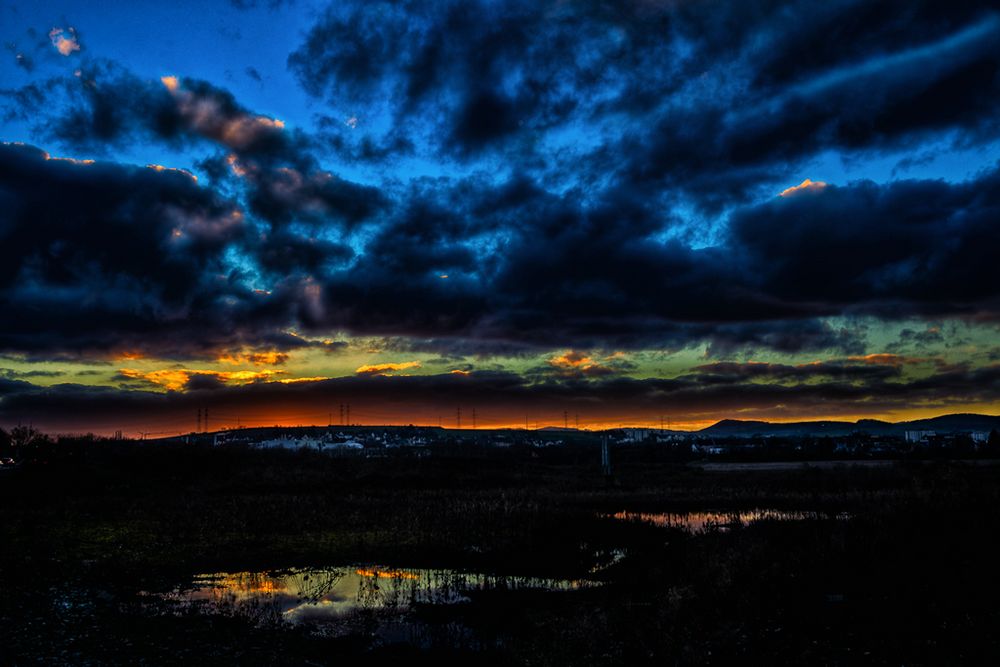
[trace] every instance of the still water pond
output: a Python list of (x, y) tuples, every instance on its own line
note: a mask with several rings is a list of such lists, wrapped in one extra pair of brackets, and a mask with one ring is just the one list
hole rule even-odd
[(282, 620), (294, 623), (336, 621), (364, 614), (381, 616), (404, 614), (419, 605), (430, 604), (438, 605), (464, 602), (477, 592), (495, 590), (504, 591), (527, 590), (568, 591), (594, 585), (587, 581), (489, 575), (440, 569), (403, 569), (373, 566), (309, 568), (276, 571), (203, 574), (195, 577), (191, 586), (175, 590), (166, 597), (182, 604), (205, 604), (212, 608), (255, 616), (260, 620)]
[(715, 530), (724, 531), (734, 527), (745, 527), (756, 521), (791, 521), (813, 519), (833, 519), (844, 520), (851, 517), (846, 513), (831, 514), (809, 511), (794, 511), (770, 509), (755, 509), (746, 511), (730, 512), (716, 511), (673, 513), (669, 512), (655, 513), (621, 511), (609, 516), (617, 520), (647, 523), (662, 527), (680, 528), (692, 533), (702, 533)]

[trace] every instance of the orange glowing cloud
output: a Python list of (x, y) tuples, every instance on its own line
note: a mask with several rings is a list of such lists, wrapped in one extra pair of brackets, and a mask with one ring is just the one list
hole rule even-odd
[(919, 364), (933, 361), (933, 359), (922, 357), (910, 357), (896, 354), (886, 353), (875, 353), (861, 356), (852, 356), (848, 358), (852, 361), (857, 361), (867, 364), (876, 365), (901, 366), (905, 364)]
[(827, 187), (827, 183), (820, 181), (813, 181), (807, 178), (803, 182), (796, 186), (790, 187), (782, 191), (779, 196), (784, 197), (788, 197), (806, 193), (818, 193)]
[(197, 176), (186, 170), (178, 168), (173, 168), (155, 164), (147, 164), (146, 167), (158, 172), (173, 172), (181, 174), (191, 179), (195, 182), (198, 182)]
[(68, 56), (75, 52), (79, 52), (81, 48), (75, 28), (70, 27), (66, 29), (59, 27), (53, 27), (48, 34), (53, 45), (61, 55)]
[[(42, 156), (45, 161), (59, 161), (79, 165), (91, 165), (96, 162), (92, 159), (81, 159), (66, 157), (59, 157), (53, 156), (47, 152), (42, 151)], [(4, 142), (4, 145), (25, 145), (21, 142)]]
[(583, 376), (594, 377), (610, 375), (620, 372), (625, 361), (625, 353), (618, 352), (605, 356), (602, 361), (596, 360), (584, 352), (569, 350), (561, 355), (548, 359), (548, 364), (562, 374), (568, 376)]
[(165, 212), (175, 219), (176, 224), (171, 233), (176, 240), (185, 237), (218, 239), (224, 238), (236, 232), (244, 224), (244, 217), (242, 212), (235, 209), (228, 212), (215, 215), (190, 214), (186, 215), (179, 214), (172, 207), (168, 207)]
[(244, 148), (249, 145), (264, 133), (283, 129), (285, 125), (283, 121), (262, 116), (244, 116), (227, 121), (222, 125), (221, 139), (226, 145), (238, 148)]
[(172, 93), (177, 91), (180, 85), (178, 77), (174, 76), (161, 76), (161, 81), (166, 88)]
[(178, 110), (196, 131), (234, 149), (241, 149), (247, 147), (263, 135), (282, 131), (285, 126), (284, 121), (263, 116), (257, 116), (242, 112), (235, 114), (223, 108), (220, 101), (210, 96), (200, 95), (183, 88), (177, 76), (162, 76), (161, 81), (177, 102)]
[(592, 358), (581, 352), (570, 350), (559, 356), (549, 359), (549, 364), (559, 368), (584, 368), (595, 365), (595, 363)]
[(240, 164), (236, 155), (234, 153), (227, 156), (226, 160), (234, 174), (238, 176), (242, 177), (247, 176), (248, 170)]
[(408, 362), (374, 364), (369, 364), (363, 365), (356, 369), (356, 374), (382, 374), (393, 371), (398, 371), (418, 368), (422, 367), (419, 361), (410, 361)]
[(180, 369), (165, 369), (146, 372), (134, 369), (119, 369), (120, 375), (132, 379), (143, 380), (172, 391), (179, 391), (185, 389), (192, 377), (199, 376), (212, 377), (224, 383), (245, 384), (269, 379), (279, 372), (270, 370), (254, 371), (223, 371)]

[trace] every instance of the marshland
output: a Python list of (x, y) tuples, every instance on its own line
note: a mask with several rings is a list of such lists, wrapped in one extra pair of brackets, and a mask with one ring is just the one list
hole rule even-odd
[(881, 466), (802, 465), (788, 469), (713, 469), (667, 460), (653, 448), (616, 449), (613, 475), (603, 475), (598, 447), (587, 441), (541, 450), (440, 446), (417, 458), (405, 452), (379, 458), (195, 444), (66, 439), (46, 445), (43, 455), (0, 476), (0, 622), (4, 664), (194, 664), (233, 660), (245, 664), (327, 664), (354, 657), (378, 664), (403, 659), (438, 664), (718, 664), (747, 660), (774, 664), (913, 663), (985, 662), (1000, 657), (995, 631), (1000, 582), (993, 543), (1000, 527), (1000, 467), (957, 461), (900, 461)]

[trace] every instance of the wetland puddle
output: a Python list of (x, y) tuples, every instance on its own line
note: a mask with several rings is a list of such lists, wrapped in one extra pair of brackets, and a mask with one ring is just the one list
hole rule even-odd
[(346, 626), (358, 618), (376, 619), (403, 618), (420, 605), (446, 605), (467, 602), (477, 593), (488, 591), (569, 591), (595, 585), (590, 581), (491, 575), (442, 569), (389, 568), (365, 566), (293, 569), (276, 571), (203, 574), (195, 577), (191, 585), (169, 593), (164, 597), (183, 605), (206, 605), (209, 610), (241, 614), (262, 621), (304, 622)]

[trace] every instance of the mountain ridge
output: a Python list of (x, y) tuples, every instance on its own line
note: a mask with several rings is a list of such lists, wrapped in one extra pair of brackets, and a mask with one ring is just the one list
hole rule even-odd
[(784, 435), (847, 435), (864, 432), (873, 435), (901, 435), (908, 430), (926, 430), (944, 433), (1000, 430), (1000, 415), (988, 415), (972, 413), (956, 413), (915, 420), (893, 422), (871, 419), (861, 419), (856, 421), (822, 420), (780, 423), (755, 420), (724, 419), (697, 432), (703, 435), (727, 436)]

